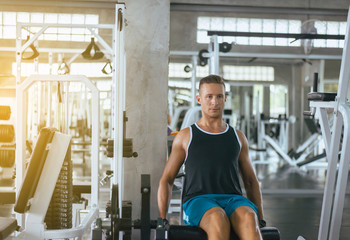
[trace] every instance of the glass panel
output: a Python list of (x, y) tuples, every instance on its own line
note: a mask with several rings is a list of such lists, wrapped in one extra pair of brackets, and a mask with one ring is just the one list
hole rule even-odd
[(249, 38), (247, 37), (237, 37), (236, 39), (236, 43), (239, 44), (244, 45), (248, 45), (249, 41)]
[(98, 24), (99, 18), (99, 17), (100, 16), (96, 15), (89, 14), (85, 16), (85, 23), (88, 24)]
[(71, 21), (72, 16), (69, 14), (59, 14), (58, 17), (58, 23), (63, 24), (71, 24), (72, 20)]
[(46, 29), (45, 34), (47, 33), (52, 34), (57, 34), (58, 30), (58, 28), (50, 27), (51, 28), (47, 28), (47, 31)]
[(322, 47), (326, 47), (326, 40), (322, 39), (314, 39), (314, 47), (318, 48)]
[(85, 20), (85, 16), (81, 14), (73, 14), (72, 17), (72, 23), (75, 24), (84, 24)]
[(260, 37), (250, 37), (250, 41), (249, 44), (252, 45), (261, 45), (262, 43), (262, 38)]
[(327, 34), (338, 34), (339, 32), (339, 23), (337, 22), (327, 22)]
[(85, 36), (83, 35), (77, 35), (73, 34), (71, 40), (74, 41), (79, 41), (83, 42), (85, 38)]
[(30, 21), (30, 17), (29, 13), (22, 12), (18, 12), (20, 13), (17, 13), (17, 21), (20, 22), (24, 22), (29, 23)]
[(275, 38), (264, 37), (263, 39), (262, 37), (263, 41), (263, 45), (271, 46), (275, 45)]
[(85, 28), (74, 28), (73, 33), (76, 34), (80, 34), (84, 35), (85, 33)]
[[(249, 30), (249, 19), (239, 18), (237, 20), (237, 31), (244, 32), (248, 32)], [(238, 42), (238, 39), (237, 40)]]
[(197, 42), (200, 43), (209, 43), (210, 41), (208, 36), (207, 35), (207, 31), (205, 30), (206, 31), (200, 30), (198, 30), (197, 33)]
[(263, 19), (263, 32), (268, 33), (274, 33), (276, 32), (275, 27), (275, 20), (269, 19)]
[(3, 38), (9, 39), (14, 38), (16, 38), (16, 27), (14, 26), (4, 26), (3, 29)]
[(326, 39), (326, 46), (330, 48), (338, 48), (339, 46), (339, 41), (337, 40), (328, 39), (327, 41)]
[(50, 23), (57, 24), (58, 22), (58, 14), (52, 13), (45, 13), (45, 18), (44, 22), (46, 23)]
[(0, 24), (2, 24), (2, 12), (0, 12)]
[(58, 33), (61, 34), (61, 33), (66, 34), (70, 34), (72, 31), (72, 29), (70, 28), (58, 28)]
[(276, 38), (275, 41), (276, 46), (288, 46), (288, 42), (286, 38)]
[(301, 23), (301, 21), (297, 20), (289, 20), (289, 33), (300, 33)]
[(316, 21), (315, 24), (314, 24), (317, 30), (317, 33), (320, 34), (326, 34), (326, 22), (320, 21)]
[(210, 22), (210, 18), (206, 17), (199, 17), (197, 21), (198, 21), (197, 24), (197, 28), (200, 29), (209, 29)]
[(236, 19), (232, 18), (224, 18), (224, 30), (227, 31), (235, 31), (236, 29)]
[(279, 19), (277, 20), (276, 21), (276, 32), (279, 33), (288, 33), (288, 20), (285, 20)]
[(31, 23), (43, 23), (43, 13), (31, 13)]
[(57, 36), (57, 40), (62, 41), (70, 41), (71, 39), (71, 35), (66, 35), (62, 34)]
[(346, 31), (346, 27), (347, 23), (345, 22), (340, 22), (339, 30), (339, 34), (344, 35), (345, 35)]
[(57, 40), (57, 34), (48, 34), (46, 33), (42, 36), (44, 36), (44, 40)]
[(250, 27), (249, 31), (252, 32), (262, 32), (262, 19), (250, 19)]
[(223, 30), (223, 18), (213, 18), (211, 19), (210, 28), (212, 30), (221, 30), (219, 31)]
[(3, 12), (3, 21), (4, 25), (16, 25), (16, 13), (14, 12)]

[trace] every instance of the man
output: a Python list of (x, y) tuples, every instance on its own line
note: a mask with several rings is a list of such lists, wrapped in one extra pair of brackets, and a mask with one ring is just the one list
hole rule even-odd
[[(226, 98), (224, 81), (220, 76), (210, 75), (200, 80), (199, 94), (196, 98), (201, 107), (202, 117), (197, 123), (180, 131), (174, 139), (171, 152), (160, 181), (158, 192), (158, 204), (160, 217), (165, 220), (171, 196), (174, 180), (181, 166), (185, 163), (185, 170), (186, 178), (183, 191), (183, 202), (184, 220), (186, 224), (200, 226), (207, 234), (209, 240), (229, 240), (231, 226), (240, 239), (262, 239), (259, 227), (259, 219), (263, 221), (262, 197), (258, 182), (248, 155), (248, 143), (244, 134), (240, 131), (234, 129), (224, 122), (222, 118)], [(239, 181), (239, 172), (242, 178), (248, 198), (243, 197)]]

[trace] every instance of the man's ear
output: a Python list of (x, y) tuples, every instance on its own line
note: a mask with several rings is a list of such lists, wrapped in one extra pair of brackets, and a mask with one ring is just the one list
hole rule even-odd
[(196, 95), (196, 99), (199, 105), (200, 103), (201, 105), (200, 100), (200, 96), (198, 95)]
[(225, 93), (225, 103), (227, 99), (227, 95)]

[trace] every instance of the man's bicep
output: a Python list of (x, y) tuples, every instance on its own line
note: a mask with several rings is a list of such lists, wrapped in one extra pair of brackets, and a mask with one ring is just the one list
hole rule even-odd
[(164, 170), (163, 176), (173, 181), (175, 178), (184, 161), (186, 156), (186, 152), (183, 146), (183, 140), (181, 136), (179, 136), (175, 138), (172, 146), (172, 150), (169, 157)]

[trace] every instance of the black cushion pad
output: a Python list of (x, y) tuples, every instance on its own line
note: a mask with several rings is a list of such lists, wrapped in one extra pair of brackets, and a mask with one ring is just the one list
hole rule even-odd
[[(168, 232), (168, 239), (171, 240), (207, 240), (207, 236), (205, 232), (205, 231), (198, 227), (190, 226), (170, 225), (170, 228)], [(280, 233), (278, 229), (274, 227), (265, 227), (260, 229), (264, 240), (280, 240)], [(231, 239), (232, 240), (237, 239), (237, 237), (232, 234)]]

